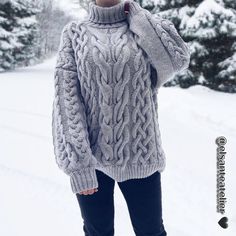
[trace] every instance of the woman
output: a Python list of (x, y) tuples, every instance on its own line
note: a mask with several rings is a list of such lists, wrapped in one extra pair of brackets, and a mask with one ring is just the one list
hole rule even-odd
[(62, 32), (55, 71), (55, 95), (53, 104), (52, 123), (52, 130), (54, 149), (57, 164), (70, 178), (72, 192), (76, 194), (84, 221), (83, 229), (86, 236), (109, 236), (114, 235), (114, 204), (113, 200), (114, 186), (116, 181), (126, 200), (134, 232), (138, 236), (150, 235), (155, 236), (166, 236), (162, 217), (161, 194), (161, 178), (160, 173), (165, 169), (166, 159), (162, 146), (157, 113), (157, 98), (158, 90), (166, 81), (171, 79), (176, 73), (188, 68), (190, 58), (189, 49), (171, 22), (157, 15), (153, 15), (133, 0), (97, 0), (89, 3), (89, 14), (85, 19), (68, 23), (64, 28)]

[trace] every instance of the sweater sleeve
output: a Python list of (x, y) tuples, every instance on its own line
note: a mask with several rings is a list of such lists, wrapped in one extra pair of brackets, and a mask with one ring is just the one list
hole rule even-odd
[(130, 10), (127, 19), (129, 23), (129, 28), (134, 34), (134, 36), (138, 44), (146, 53), (152, 65), (156, 70), (157, 74), (157, 82), (156, 84), (157, 88), (161, 87), (164, 83), (173, 78), (175, 74), (184, 70), (188, 68), (190, 61), (190, 50), (188, 45), (184, 41), (178, 33), (173, 23), (172, 22), (157, 15), (152, 14), (147, 10), (141, 7), (138, 3), (133, 0), (127, 0), (130, 4)]
[(85, 105), (82, 98), (78, 76), (74, 50), (72, 46), (73, 28), (76, 23), (72, 21), (65, 25), (62, 31), (60, 41), (59, 49), (57, 53), (57, 58), (54, 73), (54, 94), (52, 114), (52, 130), (54, 153), (57, 165), (62, 170), (68, 175), (70, 176), (70, 182), (73, 193), (77, 193), (86, 190), (99, 187), (98, 186), (97, 178), (95, 168), (97, 161), (91, 151), (86, 120)]

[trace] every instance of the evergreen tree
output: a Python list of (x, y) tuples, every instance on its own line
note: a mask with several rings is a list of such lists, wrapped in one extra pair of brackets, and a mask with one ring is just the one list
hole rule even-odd
[(7, 1), (1, 1), (0, 4), (0, 72), (9, 69), (11, 69), (14, 62), (14, 58), (12, 54), (13, 50), (17, 45), (14, 35), (12, 32), (12, 28), (13, 29), (11, 24), (12, 20), (9, 20), (9, 18), (6, 12), (6, 6)]
[(182, 87), (188, 87), (195, 84), (201, 84), (216, 90), (231, 92), (236, 92), (236, 66), (235, 62), (236, 58), (235, 54), (236, 42), (236, 0), (190, 0), (180, 0), (176, 1), (162, 0), (157, 0), (157, 4), (155, 1), (150, 8), (152, 12), (170, 20), (174, 23), (178, 31), (182, 37), (188, 44), (191, 50), (191, 60), (189, 69), (182, 73), (177, 75), (174, 80), (167, 82), (165, 86), (168, 86), (178, 84)]
[[(191, 71), (197, 79), (199, 83), (216, 90), (219, 90), (229, 92), (236, 92), (236, 77), (235, 62), (236, 44), (235, 46), (236, 38), (236, 13), (234, 9), (227, 7), (224, 1), (218, 0), (205, 0), (197, 8), (194, 13), (185, 23), (183, 34), (186, 37), (191, 41), (192, 56), (193, 58), (190, 69)], [(230, 1), (228, 0), (227, 6), (231, 6)]]
[(0, 29), (5, 33), (0, 35), (0, 50), (3, 56), (2, 57), (1, 70), (5, 70), (14, 68), (17, 66), (26, 66), (32, 63), (35, 59), (35, 49), (37, 40), (36, 39), (38, 33), (37, 30), (37, 22), (35, 19), (35, 15), (37, 11), (35, 7), (34, 2), (30, 0), (5, 0), (0, 2), (0, 16), (2, 20), (0, 22)]
[(233, 13), (229, 13), (231, 21), (227, 22), (227, 25), (224, 21), (224, 26), (221, 27), (226, 27), (227, 35), (225, 38), (225, 45), (229, 46), (225, 48), (229, 51), (230, 56), (221, 61), (218, 65), (219, 69), (219, 74), (218, 72), (217, 78), (219, 81), (223, 81), (221, 85), (220, 83), (219, 89), (223, 91), (234, 92), (236, 92), (236, 1), (234, 0), (223, 0), (223, 3), (226, 8), (226, 10), (232, 12)]

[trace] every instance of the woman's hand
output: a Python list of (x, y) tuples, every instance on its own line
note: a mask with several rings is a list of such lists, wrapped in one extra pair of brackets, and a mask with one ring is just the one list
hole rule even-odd
[(85, 191), (79, 192), (79, 194), (84, 195), (91, 195), (99, 190), (96, 188), (94, 189), (87, 190)]

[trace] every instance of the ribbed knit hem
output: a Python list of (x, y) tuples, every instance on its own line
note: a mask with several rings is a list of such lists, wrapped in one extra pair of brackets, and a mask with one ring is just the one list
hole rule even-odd
[(95, 188), (98, 188), (98, 183), (96, 173), (96, 171), (94, 167), (89, 167), (70, 173), (70, 178), (71, 188), (73, 193), (79, 193), (79, 192)]
[(105, 167), (100, 165), (95, 168), (103, 172), (118, 182), (122, 182), (127, 180), (130, 179), (134, 179), (138, 178), (138, 179), (147, 177), (153, 174), (154, 172), (159, 171), (160, 173), (164, 171), (166, 164), (166, 163), (165, 159), (160, 162), (162, 163), (157, 163), (149, 165), (139, 165), (141, 164), (128, 165), (125, 167), (125, 171), (121, 166), (112, 166), (114, 165), (109, 166), (105, 166)]

